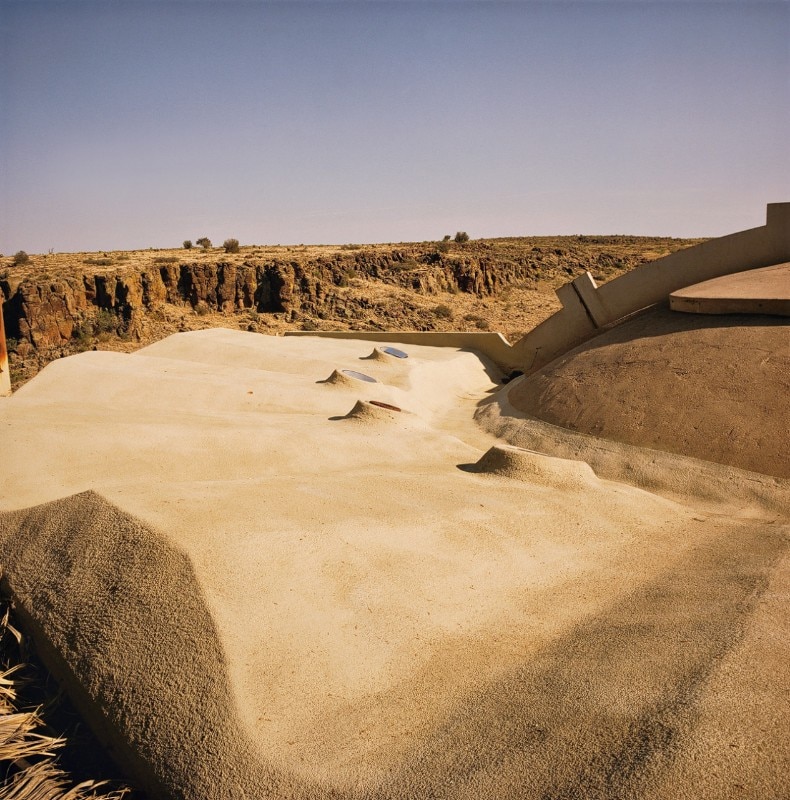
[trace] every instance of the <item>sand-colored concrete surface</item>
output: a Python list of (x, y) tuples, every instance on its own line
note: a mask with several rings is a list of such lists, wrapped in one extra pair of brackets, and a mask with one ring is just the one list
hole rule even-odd
[(671, 310), (707, 314), (764, 314), (790, 316), (790, 262), (760, 269), (750, 270), (702, 282), (671, 293), (668, 298)]
[(696, 315), (656, 310), (618, 326), (575, 349), (512, 386), (508, 397), (513, 406), (529, 415), (564, 428), (640, 446), (664, 450), (781, 477), (790, 477), (790, 448), (787, 435), (790, 428), (790, 324), (780, 317)]
[[(519, 448), (530, 421), (513, 415), (495, 368), (470, 352), (403, 344), (410, 358), (401, 360), (358, 340), (269, 337), (224, 329), (176, 335), (134, 354), (89, 352), (53, 363), (0, 407), (5, 468), (0, 474), (0, 556), (9, 590), (50, 666), (135, 780), (156, 798), (361, 798), (784, 797), (790, 785), (786, 688), (787, 481), (707, 464), (680, 493), (648, 479), (657, 454), (637, 448), (596, 457)], [(664, 453), (668, 465), (684, 471), (689, 459)]]

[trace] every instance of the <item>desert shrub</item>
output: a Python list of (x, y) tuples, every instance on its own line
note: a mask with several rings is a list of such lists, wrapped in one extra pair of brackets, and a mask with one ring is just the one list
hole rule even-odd
[(109, 266), (113, 264), (112, 259), (108, 258), (89, 258), (87, 259), (83, 259), (83, 263), (88, 265), (101, 266)]
[(477, 315), (468, 315), (464, 318), (468, 321), (471, 322), (480, 330), (490, 330), (490, 325), (487, 319)]
[(347, 251), (359, 250), (363, 247), (362, 246), (358, 244), (352, 244), (351, 243), (347, 244), (341, 245), (341, 250), (349, 250)]
[(153, 263), (162, 264), (175, 263), (180, 259), (176, 256), (160, 256), (153, 259)]
[(183, 248), (188, 250), (193, 248), (193, 244), (191, 240), (184, 240), (183, 244)]
[(469, 235), (464, 231), (458, 231), (453, 240), (457, 243), (465, 243), (469, 241)]
[(13, 264), (17, 266), (23, 265), (29, 263), (30, 259), (29, 255), (24, 251), (20, 249), (13, 257)]
[(437, 243), (436, 248), (436, 253), (446, 253), (450, 251), (450, 246), (449, 237), (447, 237), (441, 242)]
[(226, 253), (239, 253), (239, 243), (238, 239), (232, 238), (228, 238), (223, 243), (223, 247)]
[(90, 346), (94, 332), (93, 324), (88, 320), (81, 320), (72, 328), (72, 337), (77, 343), (79, 349), (84, 350)]
[(403, 272), (417, 269), (421, 266), (415, 259), (410, 257), (400, 261), (389, 264), (389, 269), (393, 272)]
[(119, 318), (115, 313), (108, 309), (100, 309), (97, 313), (93, 323), (93, 334), (110, 333), (116, 332), (119, 325)]
[(336, 285), (340, 287), (348, 287), (351, 283), (351, 281), (357, 277), (356, 271), (352, 268), (347, 268), (339, 275), (337, 277), (335, 281)]
[(448, 242), (451, 240), (451, 236), (448, 234), (444, 236), (442, 241), (444, 242)]
[(196, 240), (197, 245), (202, 247), (206, 250), (210, 249), (212, 246), (211, 240), (207, 237), (202, 237)]
[(453, 313), (450, 307), (444, 304), (439, 304), (434, 309), (434, 315), (441, 318), (448, 319), (452, 319)]

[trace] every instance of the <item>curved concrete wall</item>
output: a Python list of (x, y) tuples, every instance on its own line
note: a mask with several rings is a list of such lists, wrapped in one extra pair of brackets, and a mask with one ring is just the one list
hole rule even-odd
[(790, 261), (790, 203), (768, 204), (766, 225), (715, 239), (643, 265), (599, 288), (589, 272), (556, 291), (564, 307), (523, 337), (513, 348), (511, 363), (527, 373), (534, 371), (606, 327), (640, 310), (666, 301), (670, 293), (684, 287), (716, 277)]

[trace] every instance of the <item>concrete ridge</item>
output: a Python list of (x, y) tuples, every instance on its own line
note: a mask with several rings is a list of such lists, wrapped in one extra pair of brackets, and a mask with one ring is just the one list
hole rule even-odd
[[(152, 797), (201, 797), (212, 777), (206, 761), (225, 770), (227, 783), (236, 785), (241, 796), (254, 797), (258, 786), (273, 782), (275, 771), (256, 757), (234, 711), (225, 654), (191, 558), (161, 532), (124, 511), (96, 491), (89, 490), (19, 511), (0, 512), (0, 536), (7, 573), (3, 580), (27, 629), (33, 634), (40, 657), (63, 686), (120, 766)], [(151, 724), (158, 714), (169, 721), (167, 725)], [(135, 685), (124, 680), (129, 673), (136, 675)]]
[(746, 271), (701, 282), (672, 293), (669, 298), (670, 308), (674, 311), (702, 314), (766, 314), (780, 316), (790, 316), (790, 262), (763, 268)]

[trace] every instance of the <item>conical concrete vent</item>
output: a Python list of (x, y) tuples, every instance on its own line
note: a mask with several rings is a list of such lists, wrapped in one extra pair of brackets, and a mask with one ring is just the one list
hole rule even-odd
[(358, 400), (352, 409), (345, 415), (345, 419), (354, 420), (364, 422), (390, 422), (403, 419), (403, 414), (401, 409), (393, 405), (379, 401), (370, 401)]
[(588, 463), (582, 461), (568, 460), (549, 456), (533, 451), (509, 445), (493, 445), (480, 459), (476, 465), (476, 472), (492, 474), (556, 489), (587, 489), (601, 483)]
[(393, 363), (407, 359), (409, 356), (405, 351), (389, 346), (379, 346), (374, 348), (370, 354), (360, 360), (372, 360), (387, 363)]
[(347, 369), (339, 370), (335, 369), (329, 377), (319, 383), (323, 383), (332, 385), (358, 389), (362, 383), (379, 383), (376, 379), (363, 373)]

